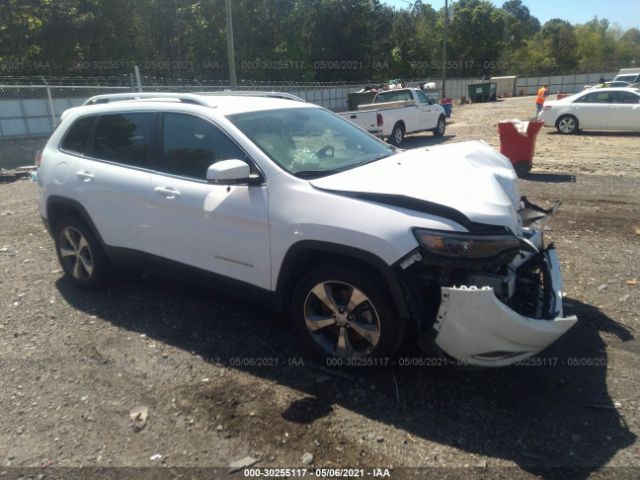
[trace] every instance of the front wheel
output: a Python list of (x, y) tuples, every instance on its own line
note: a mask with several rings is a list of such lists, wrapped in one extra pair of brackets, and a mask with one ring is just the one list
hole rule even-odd
[(405, 323), (397, 314), (388, 294), (366, 275), (357, 270), (337, 266), (316, 268), (301, 278), (294, 294), (292, 305), (292, 316), (296, 332), (307, 347), (315, 354), (325, 358), (334, 357), (350, 358), (363, 357), (389, 357), (396, 351), (404, 335)]
[(564, 115), (557, 120), (556, 124), (556, 128), (559, 133), (564, 134), (572, 134), (577, 133), (578, 129), (578, 122), (577, 118), (571, 115)]
[(436, 127), (433, 131), (434, 136), (437, 137), (443, 137), (445, 133), (446, 127), (446, 123), (445, 118), (444, 116), (440, 116)]

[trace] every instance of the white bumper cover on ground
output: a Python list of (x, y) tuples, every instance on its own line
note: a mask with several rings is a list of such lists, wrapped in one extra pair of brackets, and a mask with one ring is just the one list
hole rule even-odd
[(551, 307), (555, 313), (554, 320), (543, 320), (524, 317), (511, 309), (496, 298), (492, 288), (462, 287), (458, 288), (442, 287), (441, 292), (441, 304), (434, 327), (438, 333), (435, 340), (437, 345), (446, 353), (462, 363), (481, 366), (505, 366), (522, 360), (539, 352), (551, 344), (573, 326), (577, 321), (576, 316), (562, 317), (562, 278), (555, 249), (551, 249), (546, 253), (552, 286), (552, 298)]

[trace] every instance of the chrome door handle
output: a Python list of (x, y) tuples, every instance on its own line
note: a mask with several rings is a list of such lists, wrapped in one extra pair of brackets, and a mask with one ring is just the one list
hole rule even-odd
[(91, 172), (87, 171), (82, 171), (82, 170), (76, 172), (76, 176), (83, 179), (84, 182), (89, 182), (94, 179), (94, 175)]
[(179, 191), (171, 187), (155, 187), (154, 191), (165, 196), (168, 199), (172, 199), (180, 196), (181, 195)]

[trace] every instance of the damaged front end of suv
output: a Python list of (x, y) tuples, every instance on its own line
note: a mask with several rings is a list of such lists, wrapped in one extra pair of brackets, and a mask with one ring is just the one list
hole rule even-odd
[(459, 363), (477, 366), (506, 366), (520, 361), (538, 353), (555, 341), (577, 322), (576, 316), (564, 317), (562, 303), (563, 285), (559, 262), (553, 242), (545, 247), (542, 227), (552, 217), (556, 207), (547, 210), (534, 205), (522, 196), (518, 213), (522, 225), (519, 236), (508, 230), (483, 233), (463, 233), (416, 228), (412, 231), (420, 247), (396, 263), (396, 269), (409, 294), (409, 301), (419, 318), (418, 324), (421, 345), (432, 347), (434, 343), (438, 350)]

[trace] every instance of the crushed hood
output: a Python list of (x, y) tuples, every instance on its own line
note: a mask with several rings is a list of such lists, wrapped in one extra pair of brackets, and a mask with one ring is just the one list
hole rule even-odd
[(340, 194), (349, 194), (374, 201), (445, 216), (466, 226), (460, 219), (468, 219), (470, 223), (506, 227), (518, 235), (521, 231), (518, 213), (520, 198), (516, 175), (509, 160), (483, 141), (469, 141), (433, 147), (409, 150), (357, 168), (310, 181), (314, 187)]

